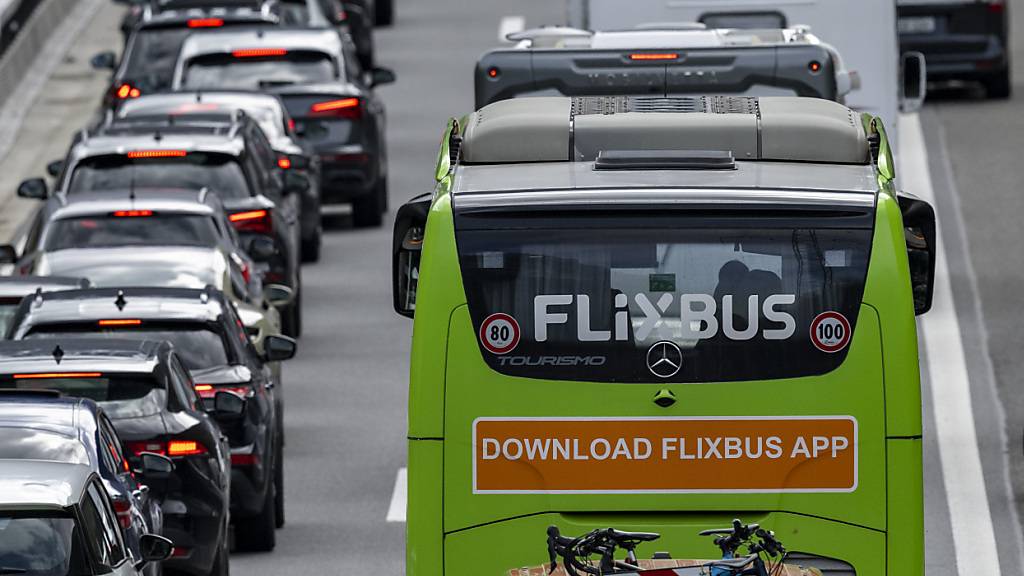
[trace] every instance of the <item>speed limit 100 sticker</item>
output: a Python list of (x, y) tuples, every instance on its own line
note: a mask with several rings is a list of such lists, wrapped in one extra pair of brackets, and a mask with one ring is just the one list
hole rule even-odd
[(487, 317), (482, 323), (479, 334), (482, 345), (490, 352), (497, 355), (509, 354), (518, 344), (520, 339), (520, 328), (517, 321), (510, 315), (502, 313), (495, 313)]
[(849, 322), (842, 314), (832, 311), (822, 313), (815, 317), (810, 326), (810, 336), (815, 348), (827, 353), (834, 353), (843, 350), (848, 344), (851, 338), (851, 327)]

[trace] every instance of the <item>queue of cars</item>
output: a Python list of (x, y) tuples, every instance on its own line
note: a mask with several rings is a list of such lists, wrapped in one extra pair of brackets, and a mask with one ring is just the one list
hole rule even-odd
[(302, 266), (319, 260), (322, 249), (322, 203), (352, 203), (355, 226), (379, 226), (388, 204), (384, 109), (373, 88), (395, 80), (391, 71), (373, 65), (372, 17), (391, 18), (391, 2), (362, 0), (145, 0), (131, 3), (122, 24), (124, 51), (96, 54), (92, 64), (113, 76), (94, 117), (75, 135), (64, 158), (48, 163), (49, 177), (22, 181), (17, 195), (41, 202), (18, 246), (0, 245), (0, 259), (13, 270), (0, 284), (0, 491), (0, 572), (8, 574), (184, 574), (227, 576), (230, 550), (270, 552), (285, 521), (283, 450), (285, 443), (282, 363), (295, 355), (302, 328)]

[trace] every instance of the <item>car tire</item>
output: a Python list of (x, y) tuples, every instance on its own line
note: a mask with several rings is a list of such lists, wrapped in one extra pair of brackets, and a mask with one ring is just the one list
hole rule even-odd
[(383, 221), (383, 215), (386, 210), (386, 197), (387, 191), (386, 180), (381, 179), (378, 184), (371, 192), (357, 199), (353, 203), (353, 223), (355, 227), (361, 228), (381, 226)]
[(378, 26), (391, 26), (394, 22), (394, 0), (376, 0), (375, 6), (374, 23)]
[(279, 529), (285, 525), (285, 506), (284, 483), (283, 451), (279, 445), (277, 451), (276, 458), (274, 479), (275, 491), (275, 498), (274, 502), (275, 508), (275, 527)]
[(983, 83), (986, 90), (986, 95), (988, 99), (1006, 99), (1010, 97), (1012, 92), (1011, 72), (1009, 66), (1008, 67), (994, 74), (986, 79)]
[(210, 576), (230, 576), (229, 543), (228, 545), (229, 535), (229, 530), (225, 529), (223, 537), (223, 541), (217, 552), (215, 559), (210, 571)]
[(302, 261), (306, 263), (314, 263), (319, 261), (321, 257), (322, 239), (322, 227), (319, 225), (316, 231), (310, 238), (303, 238), (301, 246)]
[(276, 512), (274, 484), (272, 480), (267, 487), (263, 505), (260, 513), (253, 517), (240, 519), (235, 525), (235, 536), (236, 546), (239, 551), (254, 552), (270, 552), (276, 547)]

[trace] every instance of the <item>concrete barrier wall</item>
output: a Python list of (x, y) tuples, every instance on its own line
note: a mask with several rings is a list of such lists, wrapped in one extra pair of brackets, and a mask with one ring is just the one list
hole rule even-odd
[(4, 104), (28, 72), (45, 44), (51, 37), (54, 32), (70, 13), (78, 0), (42, 0), (9, 49), (0, 60), (0, 107)]

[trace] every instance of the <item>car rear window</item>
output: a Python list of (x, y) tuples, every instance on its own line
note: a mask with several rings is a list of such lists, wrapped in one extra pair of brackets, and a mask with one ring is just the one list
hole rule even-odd
[(46, 389), (59, 391), (67, 396), (86, 398), (96, 401), (103, 406), (108, 416), (115, 419), (140, 417), (158, 414), (167, 406), (167, 391), (163, 384), (151, 375), (101, 374), (94, 376), (73, 375), (65, 376), (20, 378), (8, 376), (0, 379), (0, 388), (30, 390)]
[(27, 335), (25, 339), (65, 338), (69, 337), (88, 338), (104, 337), (118, 339), (128, 338), (132, 339), (160, 341), (165, 340), (172, 343), (178, 355), (187, 369), (192, 370), (228, 365), (232, 359), (231, 352), (221, 335), (205, 325), (198, 325), (190, 323), (160, 323), (152, 326), (145, 322), (138, 326), (102, 327), (97, 323), (35, 326)]
[(180, 246), (215, 247), (219, 241), (218, 231), (211, 217), (206, 215), (193, 215), (152, 213), (152, 215), (135, 217), (93, 216), (59, 219), (52, 222), (47, 230), (43, 250), (50, 252), (67, 249), (84, 248), (134, 246), (164, 246), (169, 244)]
[(69, 576), (89, 573), (90, 568), (80, 546), (81, 536), (76, 534), (75, 520), (66, 511), (4, 511), (0, 516), (0, 560), (6, 573), (30, 576)]
[(206, 187), (226, 199), (248, 198), (252, 195), (241, 166), (235, 158), (224, 154), (191, 152), (184, 156), (164, 158), (130, 159), (123, 155), (98, 156), (86, 159), (75, 166), (68, 188), (69, 193), (147, 188), (177, 188), (197, 191)]
[(89, 465), (90, 459), (83, 443), (74, 437), (50, 431), (31, 428), (27, 428), (0, 426), (0, 437), (4, 438), (0, 445), (0, 459), (35, 460), (53, 461)]
[(171, 87), (178, 54), (182, 44), (191, 31), (187, 27), (179, 28), (143, 28), (136, 31), (132, 49), (128, 54), (121, 80), (129, 83), (145, 94), (167, 90)]
[(607, 382), (704, 382), (776, 379), (821, 374), (836, 368), (844, 359), (862, 297), (871, 240), (870, 218), (838, 219), (653, 217), (592, 217), (582, 214), (540, 226), (527, 219), (460, 218), (456, 221), (458, 246), (466, 296), (481, 351), (491, 368), (508, 375), (550, 379)]
[(223, 88), (256, 90), (288, 85), (333, 82), (339, 78), (337, 66), (328, 54), (319, 52), (301, 51), (266, 57), (236, 57), (230, 54), (220, 54), (194, 58), (187, 63), (182, 82), (184, 89), (206, 89)]

